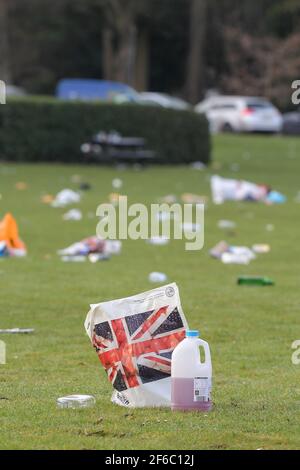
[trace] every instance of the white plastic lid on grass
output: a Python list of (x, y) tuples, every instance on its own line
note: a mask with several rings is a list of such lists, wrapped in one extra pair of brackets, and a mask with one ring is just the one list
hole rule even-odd
[(87, 408), (92, 407), (95, 405), (96, 401), (94, 397), (90, 395), (68, 395), (70, 396), (61, 397), (57, 399), (57, 404), (58, 408), (70, 408), (74, 409), (79, 408)]

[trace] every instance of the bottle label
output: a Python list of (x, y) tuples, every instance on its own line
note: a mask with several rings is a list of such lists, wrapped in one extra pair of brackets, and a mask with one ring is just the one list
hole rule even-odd
[(195, 377), (194, 380), (194, 402), (205, 402), (210, 401), (211, 385), (211, 379), (207, 377)]

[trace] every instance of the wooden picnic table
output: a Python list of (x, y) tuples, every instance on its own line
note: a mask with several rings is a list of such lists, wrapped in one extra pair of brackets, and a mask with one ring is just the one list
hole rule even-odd
[(102, 163), (112, 163), (131, 162), (144, 164), (149, 163), (154, 161), (156, 157), (155, 152), (146, 148), (146, 141), (144, 138), (136, 137), (124, 137), (119, 134), (113, 133), (105, 134), (107, 133), (100, 132), (92, 138), (89, 143), (83, 144), (82, 149), (86, 159), (98, 161)]

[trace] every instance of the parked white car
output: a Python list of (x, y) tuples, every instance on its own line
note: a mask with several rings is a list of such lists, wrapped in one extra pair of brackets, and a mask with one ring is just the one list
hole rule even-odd
[(196, 112), (205, 114), (209, 122), (211, 132), (263, 132), (276, 133), (281, 131), (283, 122), (282, 116), (278, 109), (264, 98), (216, 95), (206, 99), (195, 107)]

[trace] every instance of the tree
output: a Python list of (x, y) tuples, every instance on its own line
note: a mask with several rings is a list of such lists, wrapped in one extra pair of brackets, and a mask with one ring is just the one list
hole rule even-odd
[[(105, 78), (119, 81), (134, 86), (136, 79), (136, 63), (138, 55), (138, 38), (139, 32), (137, 23), (139, 18), (146, 10), (150, 2), (143, 0), (102, 0), (105, 19), (105, 26), (103, 32), (103, 70)], [(144, 48), (148, 45), (144, 43)], [(144, 55), (143, 60), (146, 60)]]
[(205, 63), (204, 52), (204, 45), (206, 29), (206, 0), (190, 0), (190, 6), (189, 51), (187, 62), (186, 83), (186, 98), (192, 103), (196, 104), (199, 100), (203, 92), (204, 84)]
[(11, 77), (9, 55), (8, 32), (7, 22), (8, 18), (7, 0), (0, 0), (0, 79), (7, 83), (11, 83)]

